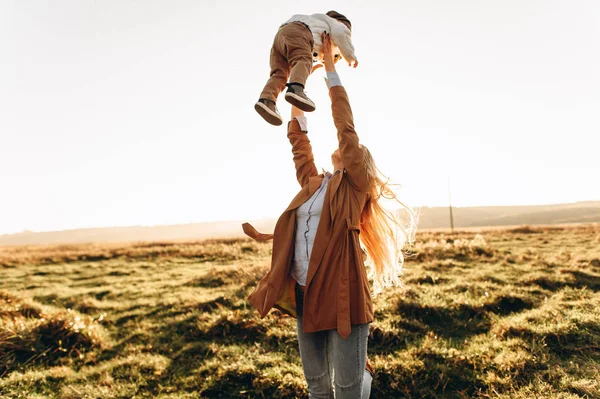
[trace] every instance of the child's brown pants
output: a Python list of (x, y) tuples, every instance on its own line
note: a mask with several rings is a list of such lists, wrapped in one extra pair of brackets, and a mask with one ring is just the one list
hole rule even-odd
[(311, 72), (312, 66), (312, 57), (313, 39), (311, 31), (303, 24), (298, 22), (294, 22), (282, 26), (277, 33), (275, 37), (270, 56), (270, 77), (261, 93), (260, 98), (276, 101), (278, 96), (284, 89), (289, 80), (290, 83), (298, 83), (305, 85), (307, 79)]

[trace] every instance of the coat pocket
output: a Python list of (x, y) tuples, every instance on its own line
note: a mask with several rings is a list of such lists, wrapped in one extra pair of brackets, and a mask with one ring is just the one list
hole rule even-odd
[(360, 229), (358, 226), (352, 224), (350, 218), (347, 218), (348, 234), (350, 260), (349, 269), (349, 281), (358, 281), (358, 275), (363, 273), (358, 269), (364, 267), (364, 259), (359, 239)]

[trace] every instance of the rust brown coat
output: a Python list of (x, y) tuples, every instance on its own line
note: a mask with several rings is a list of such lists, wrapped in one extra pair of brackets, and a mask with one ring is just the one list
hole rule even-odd
[[(305, 292), (303, 319), (303, 332), (309, 332), (336, 329), (343, 338), (347, 338), (353, 325), (367, 323), (373, 321), (373, 306), (361, 248), (359, 242), (359, 220), (368, 198), (369, 182), (358, 137), (354, 129), (353, 116), (346, 91), (341, 85), (330, 88), (333, 119), (337, 130), (340, 153), (345, 169), (333, 176), (328, 184), (324, 204), (309, 263)], [(265, 317), (271, 309), (275, 307), (295, 317), (295, 281), (289, 274), (293, 258), (296, 227), (296, 209), (310, 198), (322, 183), (323, 175), (317, 174), (309, 138), (301, 131), (297, 121), (293, 120), (288, 126), (288, 137), (291, 143), (297, 178), (302, 188), (277, 221), (273, 235), (258, 233), (251, 225), (243, 225), (245, 233), (258, 240), (273, 239), (271, 269), (259, 282), (248, 299), (258, 310), (261, 317)]]

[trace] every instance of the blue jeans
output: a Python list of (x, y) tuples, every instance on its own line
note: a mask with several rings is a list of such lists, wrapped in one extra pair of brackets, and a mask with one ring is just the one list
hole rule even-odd
[(297, 289), (297, 325), (298, 341), (304, 374), (307, 381), (309, 395), (311, 399), (331, 398), (342, 399), (368, 399), (370, 395), (372, 378), (371, 374), (365, 369), (366, 363), (367, 343), (369, 332), (369, 323), (351, 326), (351, 333), (346, 339), (342, 338), (336, 330), (330, 330), (307, 333), (302, 333), (302, 306), (304, 294), (301, 290)]

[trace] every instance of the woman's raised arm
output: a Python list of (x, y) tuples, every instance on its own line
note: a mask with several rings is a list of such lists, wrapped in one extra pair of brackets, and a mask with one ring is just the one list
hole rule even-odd
[(367, 191), (370, 185), (365, 162), (364, 161), (364, 151), (359, 142), (358, 136), (354, 128), (353, 116), (347, 93), (342, 85), (335, 69), (335, 63), (333, 57), (330, 39), (324, 34), (323, 41), (324, 62), (328, 77), (329, 90), (332, 103), (332, 114), (335, 126), (337, 130), (340, 154), (345, 169), (351, 180), (358, 190), (363, 191)]
[(315, 165), (311, 145), (307, 135), (307, 122), (304, 116), (304, 112), (292, 105), (291, 119), (288, 125), (288, 131), (287, 135), (292, 147), (293, 158), (296, 170), (297, 180), (302, 187), (309, 183), (309, 178), (319, 174)]

